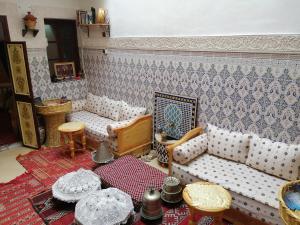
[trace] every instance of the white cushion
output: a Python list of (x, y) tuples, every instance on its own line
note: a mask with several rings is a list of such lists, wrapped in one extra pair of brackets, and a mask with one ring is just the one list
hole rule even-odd
[(250, 140), (250, 148), (248, 158), (246, 164), (252, 167), (270, 174), (289, 180), (296, 180), (298, 176), (298, 167), (300, 164), (300, 145), (289, 145), (284, 143), (278, 142), (274, 142), (268, 139), (258, 137), (257, 135), (253, 134)]
[[(246, 214), (272, 225), (284, 225), (280, 217), (278, 212), (278, 208), (272, 207), (264, 203), (257, 201), (251, 197), (246, 197), (239, 193), (233, 191), (229, 191), (232, 196), (232, 208), (237, 209)], [(185, 166), (181, 166), (173, 161), (172, 166), (173, 177), (174, 176), (181, 179), (180, 180), (183, 185), (199, 181), (203, 181), (203, 179), (197, 177), (192, 175), (186, 170)], [(208, 169), (211, 169), (215, 171), (212, 175), (218, 176), (216, 169), (219, 168), (221, 172), (224, 168), (221, 167), (217, 167), (218, 164), (212, 164), (210, 168), (205, 168), (204, 172), (207, 172)], [(276, 190), (272, 190), (272, 194), (275, 196)], [(273, 185), (266, 184), (271, 189)], [(230, 174), (233, 172), (229, 170)], [(254, 190), (252, 194), (255, 194)], [(250, 181), (248, 185), (250, 186)], [(199, 159), (200, 160), (201, 156)], [(229, 183), (229, 178), (228, 181)], [(277, 190), (277, 185), (276, 188)]]
[(235, 162), (204, 153), (186, 165), (184, 165), (173, 163), (173, 167), (178, 168), (183, 171), (200, 179), (218, 184), (231, 191), (256, 200), (257, 201), (278, 209), (279, 205), (277, 196), (280, 186), (287, 182), (286, 180), (272, 176), (252, 168), (244, 164)]
[(105, 96), (103, 96), (102, 99), (102, 104), (98, 113), (97, 114), (101, 116), (109, 118), (115, 121), (119, 121), (120, 107), (121, 102), (120, 101), (116, 101)]
[(86, 103), (84, 107), (83, 108), (87, 111), (91, 112), (92, 113), (99, 114), (100, 110), (100, 106), (101, 107), (103, 103), (102, 102), (102, 98), (99, 96), (93, 95), (92, 93), (88, 93)]
[(76, 100), (72, 101), (72, 112), (80, 111), (83, 110), (84, 106), (85, 107), (87, 101), (86, 99), (82, 99), (80, 100)]
[(133, 122), (133, 120), (124, 120), (122, 121), (116, 122), (107, 126), (107, 130), (108, 134), (112, 137), (116, 137), (117, 136), (115, 132), (114, 133), (114, 129), (121, 128), (126, 126)]
[(181, 164), (184, 164), (190, 161), (203, 153), (207, 150), (208, 144), (207, 138), (207, 134), (203, 134), (193, 138), (186, 142), (176, 147), (173, 152), (173, 156), (174, 160)]
[(133, 118), (144, 115), (146, 112), (146, 108), (140, 107), (133, 107), (127, 104), (126, 102), (122, 101), (121, 104), (120, 118), (119, 119), (120, 121), (125, 120), (133, 119)]
[(230, 131), (219, 128), (210, 124), (208, 124), (208, 153), (224, 158), (239, 162), (245, 163), (246, 161), (249, 149), (249, 135), (247, 134), (243, 134), (239, 132), (230, 132)]
[(79, 121), (84, 123), (86, 127), (85, 128), (87, 134), (93, 136), (97, 136), (99, 140), (104, 140), (108, 139), (108, 137), (107, 126), (116, 123), (116, 122), (112, 120), (107, 118), (101, 117), (99, 115), (85, 111), (81, 111), (72, 113), (68, 116), (68, 121)]

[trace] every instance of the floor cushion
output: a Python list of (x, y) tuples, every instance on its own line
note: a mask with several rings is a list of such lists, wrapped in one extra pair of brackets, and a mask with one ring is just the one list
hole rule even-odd
[(127, 193), (132, 197), (135, 208), (137, 211), (141, 205), (144, 192), (150, 187), (154, 187), (155, 189), (160, 190), (162, 186), (164, 179), (167, 175), (157, 169), (150, 166), (138, 159), (132, 156), (124, 156), (111, 163), (103, 166), (98, 167), (94, 172), (100, 176), (101, 181), (105, 188), (108, 187), (114, 187), (119, 189)]

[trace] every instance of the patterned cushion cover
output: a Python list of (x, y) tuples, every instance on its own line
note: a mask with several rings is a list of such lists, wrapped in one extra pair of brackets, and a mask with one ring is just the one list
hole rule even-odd
[(107, 126), (107, 130), (108, 134), (112, 137), (116, 137), (116, 134), (114, 133), (114, 129), (119, 128), (126, 126), (135, 120), (133, 119), (129, 120), (127, 120), (116, 122)]
[(69, 121), (79, 121), (83, 122), (86, 126), (86, 131), (88, 135), (95, 136), (100, 140), (107, 140), (108, 137), (107, 126), (116, 122), (112, 120), (107, 118), (101, 117), (99, 115), (85, 111), (78, 111), (80, 112), (75, 112), (70, 114), (68, 118)]
[(179, 146), (176, 147), (173, 152), (173, 156), (174, 160), (181, 164), (184, 164), (190, 161), (196, 157), (200, 155), (206, 151), (208, 147), (207, 134), (203, 134), (193, 138)]
[[(278, 209), (257, 201), (249, 197), (243, 196), (243, 195), (233, 191), (230, 191), (232, 198), (232, 207), (239, 210), (245, 214), (267, 223), (277, 225), (284, 225), (278, 213)], [(196, 176), (192, 175), (188, 172), (184, 166), (180, 167), (178, 163), (173, 163), (172, 166), (173, 176), (178, 177), (184, 185), (190, 183), (195, 182), (200, 180), (202, 181), (204, 180)], [(221, 165), (216, 163), (214, 168), (210, 167), (204, 170), (205, 173), (209, 169), (217, 170)], [(218, 172), (215, 172), (211, 174), (212, 177), (215, 173), (215, 176), (218, 176)], [(230, 173), (234, 173), (231, 170)], [(268, 183), (269, 187), (271, 187)]]
[(275, 208), (278, 208), (279, 206), (277, 198), (277, 194), (280, 187), (282, 185), (286, 182), (286, 180), (272, 176), (247, 166), (247, 165), (220, 158), (215, 156), (211, 155), (205, 153), (195, 159), (186, 165), (183, 165), (175, 163), (173, 165), (200, 179), (216, 183), (221, 185), (227, 189), (243, 195), (244, 196), (255, 199), (257, 201)]
[(100, 108), (102, 105), (102, 98), (99, 96), (93, 95), (92, 93), (88, 93), (86, 103), (84, 107), (84, 109), (92, 113), (99, 114), (100, 110)]
[(116, 101), (105, 96), (103, 96), (102, 99), (102, 104), (98, 113), (97, 114), (104, 117), (109, 118), (115, 121), (117, 121), (119, 120), (120, 108), (121, 103), (120, 101)]
[(86, 104), (87, 100), (86, 99), (82, 99), (80, 100), (76, 100), (72, 101), (72, 112), (80, 111), (83, 110), (83, 109)]
[(274, 142), (268, 139), (258, 137), (257, 135), (253, 134), (250, 143), (250, 148), (248, 158), (246, 164), (252, 167), (270, 174), (289, 180), (296, 180), (298, 176), (298, 168), (300, 164), (300, 145), (289, 145), (284, 143), (278, 142)]
[(114, 187), (119, 189), (127, 193), (132, 197), (135, 207), (139, 208), (141, 204), (144, 192), (151, 186), (160, 191), (163, 181), (166, 176), (167, 175), (157, 169), (152, 167), (141, 161), (132, 156), (124, 156), (111, 163), (103, 166), (98, 167), (94, 172), (99, 175), (104, 186), (109, 187)]
[(237, 132), (230, 132), (230, 131), (219, 128), (210, 124), (208, 124), (208, 153), (238, 162), (240, 162), (245, 163), (246, 161), (249, 149), (249, 136), (248, 134), (244, 134)]
[(140, 107), (133, 107), (127, 104), (126, 102), (122, 101), (121, 104), (120, 118), (119, 119), (120, 121), (125, 120), (133, 119), (133, 118), (144, 115), (146, 112), (146, 108)]

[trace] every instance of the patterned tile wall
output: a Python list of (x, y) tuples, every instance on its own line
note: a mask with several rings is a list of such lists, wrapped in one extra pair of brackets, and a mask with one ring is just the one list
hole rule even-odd
[(206, 121), (218, 126), (232, 130), (246, 132), (255, 132), (261, 136), (280, 141), (291, 143), (300, 143), (299, 119), (300, 109), (300, 72), (299, 59), (283, 59), (256, 57), (235, 56), (216, 54), (179, 54), (132, 51), (110, 50), (107, 55), (103, 55), (100, 50), (85, 49), (83, 55), (88, 88), (93, 93), (99, 95), (106, 95), (112, 98), (126, 101), (134, 105), (146, 106), (152, 113), (154, 91), (166, 92), (173, 94), (198, 98), (198, 125), (205, 125)]
[(31, 76), (31, 80), (32, 84), (34, 97), (40, 97), (43, 99), (55, 98), (59, 98), (63, 96), (66, 96), (71, 99), (80, 99), (85, 97), (87, 92), (86, 79), (80, 80), (71, 81), (56, 83), (52, 83), (50, 78), (50, 74), (48, 64), (46, 49), (28, 49), (28, 57)]

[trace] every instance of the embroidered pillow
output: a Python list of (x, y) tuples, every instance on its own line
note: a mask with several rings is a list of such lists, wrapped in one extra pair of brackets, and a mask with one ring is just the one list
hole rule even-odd
[(120, 121), (125, 120), (133, 119), (133, 118), (144, 115), (146, 112), (146, 108), (140, 107), (133, 107), (127, 104), (126, 102), (122, 101), (121, 104), (120, 118), (119, 119)]
[(219, 128), (210, 124), (208, 124), (208, 133), (207, 131), (208, 139), (208, 153), (214, 155), (231, 160), (238, 162), (245, 163), (246, 161), (249, 149), (249, 135), (247, 134), (243, 134), (239, 132), (230, 132), (230, 131)]
[(300, 164), (300, 145), (290, 145), (280, 142), (274, 142), (270, 140), (265, 138), (261, 138), (254, 134), (250, 140), (250, 148), (246, 164), (253, 168), (263, 171), (272, 175), (278, 176), (287, 180), (296, 180), (298, 176), (298, 168)]
[(80, 100), (76, 100), (72, 101), (72, 112), (75, 112), (83, 110), (87, 101), (86, 99), (82, 99)]
[(102, 104), (100, 107), (100, 109), (98, 115), (108, 118), (113, 119), (111, 120), (117, 121), (119, 120), (120, 108), (121, 101), (116, 101), (105, 96), (103, 96), (102, 99)]
[(100, 110), (100, 108), (102, 104), (102, 98), (98, 96), (91, 94), (93, 93), (88, 93), (86, 103), (84, 107), (85, 110), (93, 113), (98, 114)]
[(173, 156), (174, 160), (181, 164), (184, 164), (190, 161), (198, 156), (202, 154), (206, 151), (208, 147), (207, 134), (203, 134), (193, 138), (186, 142), (175, 148), (173, 152)]

